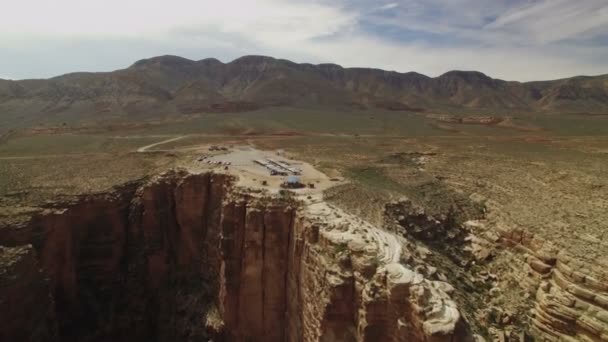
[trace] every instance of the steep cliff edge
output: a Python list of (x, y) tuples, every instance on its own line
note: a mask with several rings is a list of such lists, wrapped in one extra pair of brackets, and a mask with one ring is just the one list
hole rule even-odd
[[(26, 290), (13, 296), (14, 300), (23, 299), (25, 316), (13, 316), (10, 326), (3, 324), (0, 333), (10, 340), (113, 341), (222, 341), (460, 341), (468, 338), (455, 303), (448, 295), (454, 288), (445, 282), (428, 280), (420, 273), (408, 267), (404, 239), (384, 231), (325, 203), (320, 197), (292, 198), (235, 187), (234, 177), (224, 174), (171, 172), (145, 182), (127, 184), (111, 192), (84, 196), (71, 203), (57, 204), (42, 211), (22, 226), (0, 225), (0, 244), (24, 253), (8, 253), (6, 265), (17, 277), (2, 279), (0, 296), (12, 295), (19, 286)], [(33, 294), (40, 299), (33, 303), (22, 296)]]

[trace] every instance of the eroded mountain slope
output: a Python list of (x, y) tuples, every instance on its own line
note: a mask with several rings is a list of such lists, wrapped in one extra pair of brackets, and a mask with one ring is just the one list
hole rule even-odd
[(0, 112), (9, 128), (25, 127), (40, 122), (73, 122), (113, 120), (149, 120), (179, 115), (198, 113), (247, 111), (266, 106), (285, 106), (366, 109), (383, 109), (409, 111), (445, 111), (480, 110), (500, 113), (527, 112), (552, 112), (605, 113), (608, 109), (608, 87), (605, 76), (572, 78), (553, 81), (521, 83), (499, 80), (475, 71), (452, 71), (434, 78), (412, 72), (404, 73), (365, 68), (345, 68), (332, 64), (299, 64), (285, 60), (262, 56), (245, 56), (225, 64), (215, 59), (191, 60), (175, 56), (161, 56), (138, 61), (127, 69), (101, 73), (72, 73), (45, 80), (0, 81)]

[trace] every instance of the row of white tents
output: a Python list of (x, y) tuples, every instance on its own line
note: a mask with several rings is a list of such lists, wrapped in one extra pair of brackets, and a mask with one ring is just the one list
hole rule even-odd
[(283, 176), (292, 175), (301, 175), (301, 170), (294, 168), (283, 162), (277, 161), (270, 159), (264, 160), (254, 160), (255, 163), (264, 167), (268, 169), (271, 175), (279, 175)]

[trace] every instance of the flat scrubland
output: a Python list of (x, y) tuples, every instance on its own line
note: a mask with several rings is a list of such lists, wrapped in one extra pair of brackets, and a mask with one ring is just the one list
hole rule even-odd
[[(381, 220), (381, 208), (387, 200), (407, 196), (438, 212), (454, 206), (462, 208), (463, 216), (469, 216), (479, 210), (467, 200), (472, 195), (489, 200), (504, 211), (505, 220), (534, 232), (564, 238), (584, 252), (587, 241), (608, 244), (608, 235), (603, 228), (608, 217), (608, 116), (552, 115), (513, 115), (507, 125), (456, 124), (437, 121), (420, 114), (382, 111), (336, 111), (276, 108), (246, 113), (204, 114), (190, 120), (140, 128), (84, 133), (79, 131), (56, 134), (18, 134), (0, 142), (0, 205), (4, 214), (32, 206), (39, 206), (50, 200), (85, 192), (103, 191), (115, 185), (191, 162), (210, 145), (229, 145), (250, 144), (263, 149), (282, 149), (295, 157), (309, 162), (330, 176), (350, 179), (353, 183), (332, 189), (327, 195), (329, 199), (372, 220)], [(139, 154), (136, 149), (167, 140), (171, 142), (156, 145)]]

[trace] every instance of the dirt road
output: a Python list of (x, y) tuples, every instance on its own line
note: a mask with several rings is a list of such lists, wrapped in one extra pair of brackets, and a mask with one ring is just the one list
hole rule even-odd
[(183, 135), (185, 136), (181, 136), (173, 138), (166, 140), (141, 147), (136, 150), (140, 153), (147, 152), (148, 149), (164, 144), (179, 140), (187, 137), (187, 135)]

